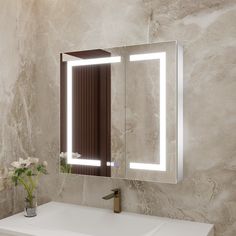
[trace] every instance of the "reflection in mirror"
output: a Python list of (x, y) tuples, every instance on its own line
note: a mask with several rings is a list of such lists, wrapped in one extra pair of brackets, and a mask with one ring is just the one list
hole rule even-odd
[(60, 137), (60, 154), (61, 172), (129, 179), (172, 183), (176, 183), (182, 179), (183, 165), (183, 122), (182, 53), (182, 47), (176, 42), (177, 41), (106, 49), (100, 49), (65, 53), (61, 54), (61, 75), (60, 88), (61, 92)]

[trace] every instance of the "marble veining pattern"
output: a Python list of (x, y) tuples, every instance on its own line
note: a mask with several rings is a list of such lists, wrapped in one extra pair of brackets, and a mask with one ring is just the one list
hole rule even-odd
[[(57, 0), (53, 1), (43, 0), (26, 0), (8, 1), (0, 0), (1, 5), (0, 24), (1, 36), (0, 40), (1, 64), (0, 109), (1, 113), (0, 140), (0, 164), (5, 165), (20, 155), (34, 155), (48, 160), (51, 174), (43, 179), (40, 189), (40, 203), (51, 199), (101, 207), (112, 208), (112, 201), (104, 201), (100, 198), (114, 187), (121, 187), (123, 191), (123, 208), (129, 211), (211, 223), (215, 224), (216, 236), (236, 236), (236, 170), (235, 166), (236, 150), (236, 105), (236, 82), (235, 77), (236, 69), (236, 5), (234, 0), (169, 0), (165, 1), (157, 0), (99, 0)], [(100, 177), (68, 176), (58, 173), (59, 131), (59, 53), (90, 48), (105, 48), (143, 43), (165, 41), (175, 39), (180, 40), (184, 47), (184, 180), (177, 185), (110, 179)], [(0, 192), (0, 206), (1, 218), (21, 209), (22, 192), (8, 188)], [(2, 31), (7, 23), (7, 30)]]

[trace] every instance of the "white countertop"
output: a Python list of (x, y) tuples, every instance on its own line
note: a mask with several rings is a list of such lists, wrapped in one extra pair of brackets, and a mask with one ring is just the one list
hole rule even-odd
[(116, 214), (109, 210), (56, 202), (51, 202), (38, 207), (38, 216), (31, 218), (24, 217), (22, 212), (4, 219), (0, 220), (0, 236), (82, 236), (164, 236), (213, 236), (213, 226), (214, 225), (187, 221), (177, 220), (166, 218), (123, 212), (119, 214)]

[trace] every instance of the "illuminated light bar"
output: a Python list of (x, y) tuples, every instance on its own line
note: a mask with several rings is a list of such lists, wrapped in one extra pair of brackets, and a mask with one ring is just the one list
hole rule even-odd
[(70, 159), (70, 162), (66, 161), (70, 164), (78, 165), (89, 166), (97, 166), (97, 167), (101, 166), (101, 162), (100, 160), (96, 160), (82, 159)]
[(162, 53), (166, 53), (164, 52), (160, 52), (156, 53), (152, 53), (142, 54), (138, 54), (130, 55), (130, 61), (138, 61), (151, 60), (160, 59)]
[(84, 59), (69, 61), (68, 64), (69, 62), (71, 66), (82, 66), (89, 65), (104, 64), (117, 63), (121, 62), (121, 57), (119, 56), (115, 56), (113, 57), (96, 58), (90, 59)]
[(158, 52), (156, 53), (140, 54), (130, 55), (130, 61), (139, 61), (150, 60), (159, 59), (160, 61), (160, 88), (159, 92), (160, 96), (160, 122), (159, 120), (160, 132), (159, 136), (160, 138), (160, 154), (159, 152), (160, 158), (160, 164), (138, 163), (134, 162), (130, 162), (129, 165), (130, 169), (148, 170), (157, 171), (166, 171), (166, 52)]
[(130, 162), (130, 169), (148, 170), (155, 171), (166, 171), (166, 169), (164, 165), (156, 164), (139, 163), (134, 162)]
[(73, 121), (72, 116), (73, 118), (72, 100), (72, 69), (71, 62), (67, 62), (68, 67), (67, 68), (67, 163), (70, 164), (74, 164), (76, 159), (73, 159), (72, 144), (72, 125)]

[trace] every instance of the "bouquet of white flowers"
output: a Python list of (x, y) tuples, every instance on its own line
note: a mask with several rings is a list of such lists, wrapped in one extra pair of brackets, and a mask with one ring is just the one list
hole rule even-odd
[(28, 157), (27, 159), (23, 159), (21, 158), (17, 161), (12, 162), (11, 165), (14, 168), (10, 168), (11, 178), (16, 187), (19, 184), (23, 186), (27, 193), (25, 201), (26, 204), (25, 209), (25, 216), (27, 216), (31, 217), (36, 215), (36, 209), (37, 203), (35, 193), (36, 195), (36, 190), (38, 185), (39, 177), (44, 174), (47, 174), (47, 162), (45, 161), (41, 163), (40, 163), (38, 158)]

